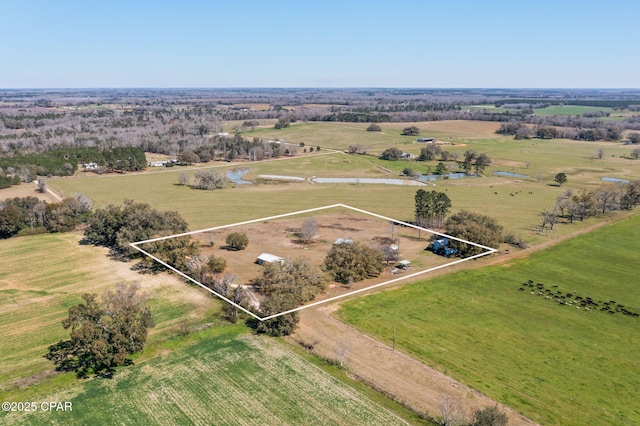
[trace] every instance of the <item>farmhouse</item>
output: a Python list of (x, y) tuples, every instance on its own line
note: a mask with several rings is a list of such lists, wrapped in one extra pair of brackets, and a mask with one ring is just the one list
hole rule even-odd
[(266, 263), (273, 263), (278, 262), (283, 265), (285, 259), (281, 257), (272, 254), (266, 253), (262, 253), (257, 257), (256, 262), (257, 264), (262, 265)]
[(172, 160), (168, 160), (158, 161), (149, 162), (148, 165), (150, 167), (163, 167), (168, 165), (169, 164), (177, 164), (178, 162), (178, 160), (174, 160), (176, 159)]
[(91, 163), (86, 163), (82, 164), (83, 169), (86, 170), (95, 170), (98, 168), (98, 164), (94, 162), (89, 162)]

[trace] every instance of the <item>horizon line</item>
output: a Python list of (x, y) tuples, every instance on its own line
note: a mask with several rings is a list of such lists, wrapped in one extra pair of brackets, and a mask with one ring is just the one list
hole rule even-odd
[(454, 87), (456, 86), (444, 87), (408, 86), (362, 86), (221, 86), (219, 87), (211, 86), (107, 86), (103, 87), (99, 86), (93, 86), (89, 87), (28, 87), (0, 88), (0, 91), (49, 90), (621, 90), (640, 91), (640, 87), (524, 87)]

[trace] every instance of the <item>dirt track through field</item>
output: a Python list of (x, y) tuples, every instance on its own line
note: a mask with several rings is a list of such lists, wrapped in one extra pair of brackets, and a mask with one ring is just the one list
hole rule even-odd
[[(328, 359), (337, 360), (338, 347), (348, 346), (350, 351), (345, 358), (345, 362), (352, 374), (361, 380), (388, 394), (395, 395), (397, 399), (417, 412), (426, 412), (433, 416), (437, 416), (439, 412), (439, 404), (443, 395), (450, 395), (463, 403), (468, 417), (475, 408), (493, 405), (497, 405), (509, 415), (509, 425), (533, 425), (535, 422), (405, 354), (386, 345), (335, 318), (332, 313), (339, 309), (339, 302), (301, 311), (301, 319), (299, 327), (289, 339), (296, 344), (312, 344), (314, 353)], [(510, 255), (502, 255), (472, 264), (465, 264), (455, 269), (484, 266), (503, 263), (527, 256), (534, 252), (611, 223), (609, 219), (576, 232)], [(452, 272), (448, 270), (437, 273)]]
[(338, 345), (347, 345), (351, 350), (344, 360), (351, 373), (359, 379), (374, 385), (378, 389), (392, 395), (417, 412), (426, 412), (435, 417), (439, 411), (439, 403), (443, 395), (451, 395), (465, 407), (468, 418), (476, 407), (496, 405), (509, 415), (509, 425), (532, 425), (536, 423), (491, 399), (401, 352), (381, 343), (351, 327), (341, 322), (331, 315), (332, 311), (338, 308), (337, 304), (301, 311), (301, 321), (299, 327), (291, 338), (298, 343), (315, 343), (313, 352), (328, 359), (336, 359), (336, 349)]

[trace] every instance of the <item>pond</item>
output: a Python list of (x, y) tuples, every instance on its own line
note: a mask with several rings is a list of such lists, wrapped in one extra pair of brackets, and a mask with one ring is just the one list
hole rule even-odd
[(609, 182), (620, 183), (629, 183), (630, 181), (628, 180), (616, 178), (608, 177), (602, 177), (601, 180)]
[(469, 174), (462, 172), (453, 172), (448, 174), (436, 175), (422, 175), (417, 178), (418, 180), (431, 182), (441, 180), (454, 179), (473, 178), (478, 176), (475, 174)]
[(282, 180), (301, 181), (305, 181), (306, 179), (302, 177), (291, 176), (279, 175), (260, 175), (257, 177), (264, 179)]
[(494, 174), (502, 176), (514, 177), (523, 178), (529, 178), (530, 176), (522, 174), (504, 171), (496, 171), (492, 173)]
[(247, 168), (239, 168), (235, 169), (231, 169), (226, 171), (226, 177), (230, 180), (237, 185), (252, 184), (254, 182), (243, 180), (242, 177), (250, 170)]
[(363, 184), (377, 184), (400, 185), (422, 186), (426, 184), (412, 180), (395, 179), (385, 178), (313, 178), (312, 181), (318, 183), (340, 183)]

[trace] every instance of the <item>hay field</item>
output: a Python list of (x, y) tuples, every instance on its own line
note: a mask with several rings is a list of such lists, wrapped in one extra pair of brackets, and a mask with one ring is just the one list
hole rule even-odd
[(38, 396), (44, 400), (70, 401), (73, 405), (73, 412), (0, 413), (0, 419), (4, 425), (40, 425), (45, 423), (71, 425), (92, 424), (165, 425), (188, 424), (243, 425), (298, 425), (303, 424), (326, 425), (399, 425), (407, 423), (351, 387), (339, 381), (293, 352), (274, 339), (247, 334), (244, 326), (215, 327), (181, 339), (189, 342), (171, 352), (120, 371), (112, 380), (94, 380), (78, 382), (56, 395)]
[(541, 423), (571, 425), (598, 424), (632, 425), (640, 423), (640, 404), (637, 397), (640, 379), (637, 366), (640, 343), (638, 332), (639, 319), (622, 313), (608, 314), (597, 308), (587, 312), (579, 305), (560, 305), (547, 297), (519, 290), (523, 282), (543, 283), (557, 291), (584, 298), (590, 297), (602, 307), (612, 299), (633, 312), (640, 313), (637, 273), (640, 249), (637, 230), (640, 225), (640, 214), (531, 255), (527, 258), (481, 269), (459, 272), (435, 279), (407, 285), (393, 292), (389, 291), (343, 303), (340, 318), (391, 345), (393, 327), (397, 327), (396, 345), (411, 355)]

